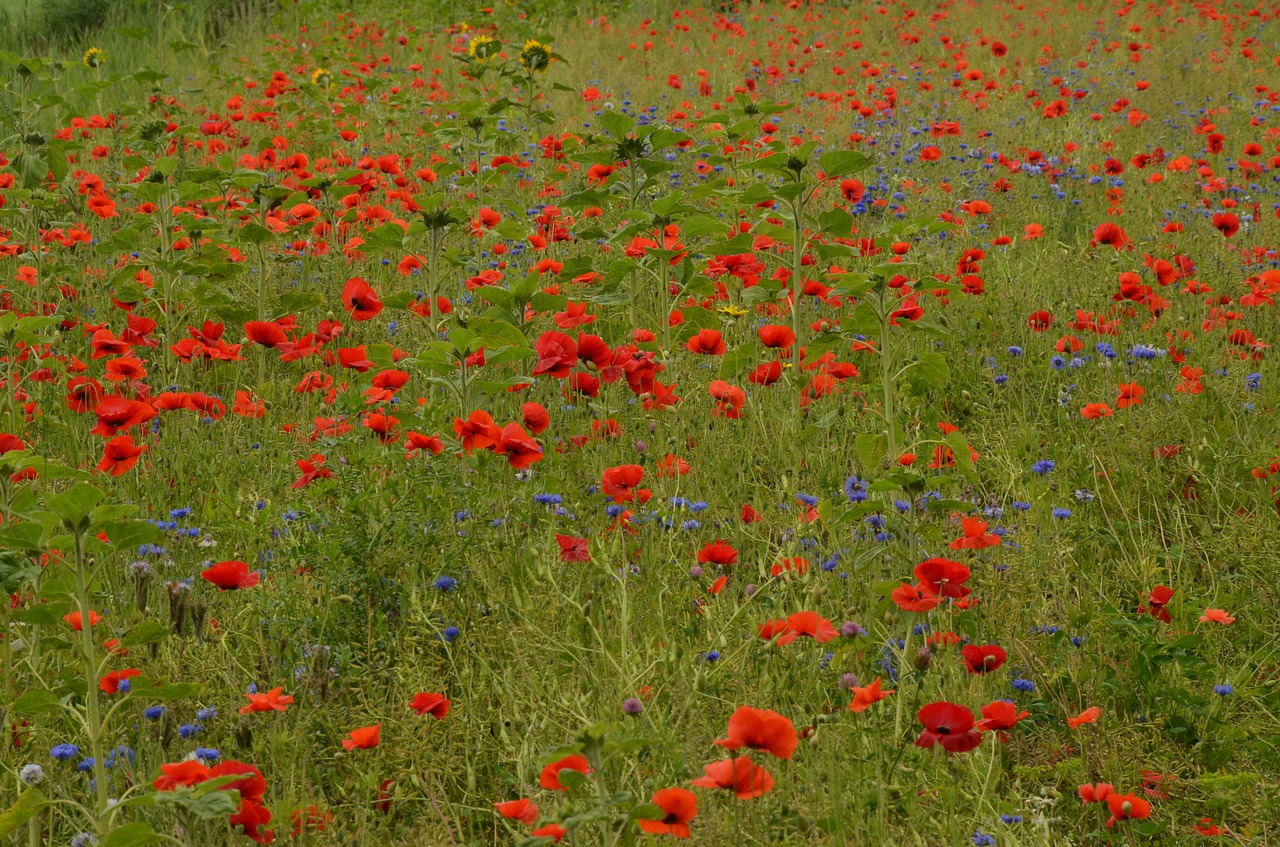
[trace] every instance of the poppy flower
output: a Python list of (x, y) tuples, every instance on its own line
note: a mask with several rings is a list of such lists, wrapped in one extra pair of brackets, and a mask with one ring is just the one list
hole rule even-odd
[(807, 559), (798, 556), (785, 558), (774, 564), (771, 569), (771, 575), (776, 577), (793, 575), (802, 575), (807, 574), (810, 568), (810, 564)]
[(104, 447), (103, 457), (97, 467), (99, 471), (109, 472), (111, 476), (120, 476), (127, 472), (135, 466), (140, 456), (147, 448), (143, 445), (135, 445), (131, 435), (119, 435), (108, 441)]
[(538, 806), (525, 797), (520, 799), (495, 803), (494, 807), (502, 817), (528, 825), (532, 825), (537, 819), (539, 812)]
[(1006, 731), (1014, 726), (1024, 718), (1029, 717), (1029, 712), (1025, 711), (1019, 712), (1012, 702), (1004, 700), (999, 700), (982, 707), (981, 712), (983, 718), (976, 723), (977, 730), (996, 732), (999, 739), (1003, 742), (1009, 742), (1009, 736)]
[(704, 545), (702, 549), (698, 551), (698, 564), (703, 565), (709, 564), (725, 566), (738, 564), (738, 551), (734, 549), (732, 545), (722, 541), (717, 541), (711, 544)]
[(712, 329), (703, 329), (689, 339), (685, 345), (686, 349), (696, 354), (719, 356), (724, 355), (727, 348), (720, 331)]
[(1095, 785), (1091, 784), (1083, 784), (1078, 787), (1078, 793), (1080, 797), (1085, 804), (1104, 802), (1108, 796), (1114, 792), (1114, 785), (1107, 783), (1099, 783)]
[(444, 451), (444, 444), (438, 434), (430, 436), (414, 431), (406, 431), (405, 437), (406, 458), (412, 458), (425, 449), (433, 455), (438, 455)]
[[(81, 612), (75, 611), (64, 616), (63, 619), (74, 631), (79, 632), (83, 630), (83, 624)], [(89, 625), (91, 628), (95, 626), (102, 620), (102, 616), (90, 609), (89, 614)]]
[(1122, 409), (1143, 403), (1142, 397), (1145, 395), (1145, 389), (1136, 383), (1120, 384), (1118, 386), (1120, 392), (1117, 402), (1117, 406)]
[(1101, 708), (1094, 706), (1088, 708), (1084, 711), (1075, 717), (1067, 719), (1067, 723), (1070, 728), (1074, 730), (1085, 724), (1092, 724), (1097, 722), (1101, 715)]
[(294, 702), (294, 698), (290, 695), (283, 695), (283, 687), (277, 687), (264, 694), (254, 693), (246, 693), (249, 704), (240, 708), (238, 714), (246, 714), (272, 711), (285, 712), (288, 706)]
[(197, 760), (193, 759), (177, 763), (167, 763), (161, 765), (162, 774), (153, 781), (153, 787), (159, 791), (172, 791), (179, 787), (190, 788), (211, 778), (210, 768)]
[(802, 611), (791, 615), (786, 619), (787, 629), (777, 640), (778, 645), (783, 646), (791, 643), (801, 636), (812, 637), (817, 643), (825, 643), (839, 637), (840, 634), (828, 620), (811, 611)]
[(864, 711), (874, 704), (886, 698), (891, 694), (895, 693), (896, 689), (885, 691), (881, 689), (882, 679), (878, 677), (869, 686), (857, 686), (853, 687), (854, 697), (849, 706), (850, 711), (859, 713)]
[(704, 766), (705, 776), (692, 780), (691, 784), (699, 787), (729, 789), (733, 791), (738, 799), (751, 799), (759, 797), (771, 790), (775, 783), (774, 779), (765, 768), (756, 765), (746, 756), (714, 762)]
[(742, 706), (737, 709), (729, 720), (727, 738), (716, 740), (714, 744), (732, 751), (745, 747), (769, 753), (781, 759), (791, 759), (798, 744), (798, 736), (791, 721), (784, 716), (771, 710)]
[(509, 466), (517, 470), (523, 470), (540, 461), (544, 458), (543, 450), (536, 440), (529, 436), (520, 424), (512, 422), (500, 430), (500, 438), (494, 446), (494, 452), (507, 457)]
[(556, 331), (548, 331), (543, 333), (535, 343), (537, 359), (531, 373), (536, 376), (545, 374), (557, 379), (564, 379), (578, 362), (578, 348), (573, 338), (564, 333)]
[(333, 814), (328, 811), (322, 811), (314, 804), (306, 808), (293, 811), (290, 817), (292, 824), (291, 837), (296, 838), (303, 832), (322, 832), (333, 819)]
[(563, 839), (567, 832), (566, 828), (558, 824), (549, 824), (532, 831), (531, 836), (537, 838), (550, 838), (553, 843), (560, 843)]
[(1211, 608), (1205, 610), (1204, 614), (1200, 617), (1200, 622), (1216, 622), (1223, 625), (1228, 625), (1235, 622), (1236, 618), (1229, 615), (1223, 609)]
[(437, 693), (418, 692), (407, 705), (420, 716), (430, 715), (438, 720), (444, 719), (450, 710), (451, 701), (447, 699), (441, 694)]
[(544, 406), (536, 402), (525, 402), (522, 407), (522, 420), (524, 425), (535, 435), (539, 434), (548, 428), (550, 421), (549, 413)]
[(950, 549), (965, 549), (976, 550), (1001, 545), (1001, 539), (998, 535), (986, 533), (987, 523), (977, 518), (969, 517), (961, 518), (963, 536), (952, 541), (950, 545)]
[(494, 424), (492, 417), (488, 413), (481, 410), (477, 410), (472, 412), (465, 422), (460, 418), (454, 418), (454, 430), (457, 437), (461, 439), (463, 448), (467, 455), (471, 454), (474, 449), (488, 449), (494, 446), (502, 437), (502, 430)]
[(918, 719), (925, 728), (915, 742), (915, 747), (930, 748), (940, 743), (946, 751), (953, 753), (969, 752), (977, 748), (981, 743), (981, 733), (974, 728), (974, 716), (969, 708), (945, 701), (939, 701), (927, 705), (918, 712)]
[(560, 780), (560, 771), (569, 770), (585, 775), (589, 774), (591, 770), (588, 760), (583, 756), (574, 754), (560, 759), (546, 765), (541, 772), (539, 782), (540, 786), (545, 789), (567, 791), (568, 787), (563, 785)]
[(677, 787), (661, 789), (653, 795), (651, 802), (662, 810), (664, 816), (655, 820), (642, 820), (638, 822), (642, 831), (657, 834), (669, 834), (679, 838), (689, 838), (691, 834), (688, 824), (697, 814), (697, 797), (689, 790)]
[(966, 645), (961, 652), (965, 667), (970, 673), (983, 674), (996, 670), (1004, 664), (1007, 658), (1006, 651), (997, 645)]
[(1148, 594), (1149, 607), (1140, 607), (1137, 613), (1150, 615), (1165, 623), (1172, 623), (1172, 618), (1166, 607), (1173, 597), (1174, 591), (1167, 586), (1159, 585)]
[(286, 333), (280, 325), (274, 321), (249, 321), (244, 324), (244, 330), (248, 341), (266, 347), (276, 349), (287, 342)]
[(1112, 818), (1107, 823), (1107, 828), (1112, 828), (1116, 822), (1130, 819), (1141, 820), (1146, 819), (1150, 816), (1151, 806), (1150, 802), (1133, 794), (1125, 794), (1111, 793), (1105, 799)]
[(603, 472), (602, 481), (602, 492), (611, 497), (616, 504), (632, 501), (636, 495), (635, 487), (639, 484), (644, 475), (644, 469), (639, 465), (630, 464), (608, 468)]
[(940, 598), (949, 597), (958, 599), (968, 596), (972, 591), (963, 584), (970, 578), (971, 573), (968, 567), (954, 561), (935, 557), (926, 560), (915, 567), (914, 574), (919, 581), (917, 589), (928, 595)]
[(930, 611), (940, 603), (942, 598), (930, 593), (924, 584), (914, 586), (909, 583), (904, 582), (892, 591), (891, 597), (896, 605), (904, 611), (920, 613)]
[(301, 459), (296, 461), (296, 465), (302, 472), (302, 476), (291, 485), (292, 489), (301, 489), (317, 479), (325, 479), (333, 477), (333, 472), (329, 469), (322, 466), (326, 458), (320, 454), (314, 454), (308, 459)]
[(202, 571), (201, 575), (204, 580), (216, 586), (223, 591), (251, 588), (259, 584), (261, 575), (255, 571), (251, 572), (248, 565), (241, 561), (231, 560), (218, 563)]
[(788, 350), (795, 340), (795, 333), (791, 328), (781, 325), (766, 325), (759, 327), (758, 332), (761, 343), (767, 348)]
[(341, 743), (343, 748), (348, 751), (359, 749), (369, 749), (376, 748), (380, 742), (380, 723), (358, 728), (350, 731), (347, 738), (343, 739)]
[(1090, 403), (1082, 407), (1081, 411), (1081, 415), (1084, 419), (1093, 420), (1103, 417), (1110, 417), (1114, 414), (1111, 408), (1105, 404), (1099, 403)]
[(141, 671), (136, 669), (125, 669), (121, 670), (109, 672), (100, 679), (98, 688), (107, 694), (113, 695), (119, 692), (122, 684), (131, 678), (141, 676)]
[(573, 562), (586, 562), (591, 560), (588, 547), (589, 542), (588, 538), (581, 538), (560, 534), (556, 534), (556, 540), (560, 550), (560, 561), (564, 563)]

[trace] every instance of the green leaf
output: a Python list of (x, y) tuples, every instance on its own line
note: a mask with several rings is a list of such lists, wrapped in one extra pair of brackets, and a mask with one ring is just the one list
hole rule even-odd
[(168, 627), (156, 621), (148, 620), (140, 623), (131, 628), (122, 639), (122, 644), (127, 647), (140, 646), (159, 642), (165, 639), (169, 633)]
[(16, 622), (44, 626), (56, 626), (62, 622), (62, 617), (71, 610), (72, 604), (68, 601), (53, 603), (37, 603), (25, 608), (13, 610), (10, 614), (11, 619)]
[(95, 529), (106, 533), (111, 547), (115, 549), (124, 549), (137, 546), (146, 543), (153, 543), (163, 538), (163, 532), (149, 522), (140, 520), (121, 520), (93, 526)]
[(888, 440), (886, 433), (862, 433), (855, 438), (855, 448), (864, 470), (868, 472), (878, 469), (886, 453)]
[[(155, 795), (157, 805), (175, 806), (188, 811), (205, 820), (212, 820), (233, 814), (240, 808), (233, 792), (221, 790), (192, 791), (188, 789), (178, 789), (171, 791), (159, 792)], [(229, 780), (219, 780), (223, 782), (234, 781), (243, 777), (234, 774)]]
[(394, 247), (398, 248), (403, 246), (405, 231), (401, 226), (395, 223), (386, 223), (363, 235), (364, 242), (360, 248), (364, 250), (370, 250), (385, 249)]
[(911, 392), (917, 396), (925, 394), (928, 390), (940, 388), (946, 384), (950, 376), (950, 372), (945, 358), (941, 353), (935, 352), (923, 353), (917, 361), (908, 366), (907, 374), (910, 382)]
[(522, 332), (512, 324), (486, 318), (476, 318), (468, 323), (468, 329), (474, 332), (484, 343), (485, 347), (527, 347), (527, 342)]
[(956, 465), (965, 477), (974, 482), (978, 479), (968, 443), (961, 432), (953, 431), (945, 436), (944, 440), (951, 450), (954, 456)]
[(0, 531), (0, 545), (24, 550), (43, 551), (42, 540), (44, 536), (44, 528), (40, 523), (32, 521), (9, 526)]
[(20, 715), (32, 715), (52, 711), (61, 707), (60, 698), (50, 689), (33, 689), (22, 694), (12, 703), (12, 713)]
[(82, 483), (74, 486), (66, 492), (49, 498), (47, 502), (48, 507), (57, 515), (68, 529), (87, 528), (89, 515), (97, 504), (106, 495), (92, 485)]
[(644, 803), (634, 807), (628, 812), (628, 817), (633, 820), (659, 820), (665, 815), (665, 811), (658, 805), (651, 803)]
[(862, 171), (870, 167), (873, 163), (871, 158), (860, 152), (847, 151), (831, 151), (823, 154), (818, 161), (819, 167), (829, 179), (845, 176)]
[(635, 126), (635, 120), (629, 116), (616, 112), (605, 111), (599, 118), (600, 123), (614, 138), (624, 138)]
[(109, 832), (101, 842), (102, 847), (141, 847), (162, 841), (162, 836), (153, 830), (149, 823), (141, 821), (135, 821), (116, 827)]
[(16, 831), (37, 815), (42, 809), (49, 805), (49, 801), (42, 792), (34, 788), (28, 788), (7, 810), (0, 815), (0, 839)]

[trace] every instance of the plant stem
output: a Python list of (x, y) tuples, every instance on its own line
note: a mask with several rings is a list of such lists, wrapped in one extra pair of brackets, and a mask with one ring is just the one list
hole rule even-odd
[(76, 594), (81, 620), (80, 636), (84, 662), (86, 689), (86, 723), (91, 754), (93, 758), (93, 770), (96, 796), (95, 821), (100, 831), (105, 833), (105, 820), (108, 804), (108, 791), (102, 745), (102, 736), (98, 697), (97, 665), (94, 660), (94, 642), (90, 616), (87, 570), (84, 549), (84, 530), (77, 529), (74, 535), (74, 548), (76, 568)]

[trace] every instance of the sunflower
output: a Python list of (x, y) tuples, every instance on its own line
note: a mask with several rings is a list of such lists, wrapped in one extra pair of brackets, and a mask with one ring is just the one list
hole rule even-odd
[(470, 40), (468, 47), (468, 54), (470, 58), (479, 63), (488, 63), (501, 49), (501, 42), (496, 39), (480, 35)]
[(95, 69), (101, 66), (105, 63), (106, 55), (104, 51), (96, 47), (90, 47), (84, 54), (82, 62), (86, 67)]
[(327, 69), (322, 67), (318, 67), (311, 73), (311, 83), (319, 88), (332, 88), (332, 73)]
[(519, 55), (519, 62), (530, 73), (539, 73), (544, 72), (548, 69), (551, 62), (551, 55), (549, 47), (535, 40), (531, 39), (526, 41)]

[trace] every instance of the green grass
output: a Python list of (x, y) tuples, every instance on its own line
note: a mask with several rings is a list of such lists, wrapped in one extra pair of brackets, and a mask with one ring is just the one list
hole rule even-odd
[[(984, 832), (1001, 845), (1271, 843), (1277, 812), (1276, 494), (1270, 489), (1280, 377), (1271, 348), (1246, 346), (1233, 329), (1276, 343), (1273, 307), (1246, 298), (1277, 261), (1273, 114), (1264, 22), (1232, 12), (1233, 44), (1221, 47), (1222, 25), (1184, 5), (1174, 12), (953, 7), (945, 18), (831, 6), (684, 9), (456, 8), (447, 20), (390, 0), (366, 8), (307, 1), (214, 28), (204, 7), (134, 20), (50, 49), (65, 65), (4, 66), (0, 245), (2, 376), (0, 427), (29, 448), (0, 459), (0, 580), (15, 599), (4, 615), (1, 708), (12, 735), (0, 763), (0, 836), (55, 845), (92, 830), (110, 847), (144, 824), (153, 843), (248, 843), (226, 823), (235, 798), (152, 791), (162, 769), (206, 748), (261, 769), (276, 839), (316, 844), (507, 845), (559, 821), (573, 845), (659, 844), (670, 837), (638, 831), (655, 791), (689, 785), (726, 754), (714, 744), (740, 706), (778, 711), (800, 732), (794, 758), (751, 753), (776, 783), (758, 799), (698, 787), (692, 844), (967, 844)], [(108, 441), (66, 398), (77, 375), (154, 407), (155, 419), (120, 431), (146, 450), (118, 476), (96, 470)], [(920, 707), (945, 700), (977, 711), (1004, 698), (1028, 717), (963, 754), (917, 748)], [(550, 416), (531, 468), (488, 448), (466, 453), (456, 423), (483, 409), (499, 427), (522, 422), (529, 401)], [(971, 600), (909, 613), (891, 595), (932, 555), (966, 565)], [(596, 334), (612, 354), (574, 368), (603, 382), (596, 397), (570, 393), (546, 363), (559, 332)], [(608, 468), (640, 464), (652, 499), (627, 503), (635, 523), (623, 527), (600, 489)], [(1150, 817), (1107, 826), (1106, 806), (1082, 804), (1079, 786), (1099, 782), (1152, 802)], [(810, 610), (846, 633), (826, 642), (762, 640), (760, 626)], [(573, 751), (590, 760), (594, 775), (562, 793), (538, 786), (543, 766)], [(679, 401), (666, 408), (623, 373), (648, 354)], [(223, 593), (200, 575), (223, 560), (260, 570), (260, 584)], [(783, 288), (803, 254), (802, 277), (841, 289), (792, 309)], [(1003, 646), (1008, 661), (987, 675), (966, 671), (960, 644)], [(250, 686), (293, 696), (287, 711), (236, 715)], [(74, 763), (123, 745), (100, 795)], [(353, 276), (367, 280), (383, 309), (361, 321), (342, 290)], [(1003, 544), (956, 550), (963, 517), (981, 517)], [(284, 320), (291, 348), (248, 342), (246, 322)], [(852, 677), (896, 691), (861, 714), (849, 711)], [(761, 323), (797, 331), (807, 357), (761, 345)], [(548, 41), (558, 60), (531, 76), (518, 60), (529, 38)], [(709, 259), (749, 253), (763, 266), (750, 287)], [(92, 695), (106, 670), (139, 669), (132, 693)], [(534, 826), (501, 818), (493, 804), (522, 797), (541, 808)], [(858, 206), (817, 173), (843, 168), (867, 187)], [(1143, 256), (1195, 263), (1182, 279), (1161, 286)], [(419, 717), (406, 704), (420, 691), (451, 699), (445, 718)], [(1226, 211), (1257, 216), (1227, 240), (1201, 211)], [(313, 806), (333, 819), (291, 840), (290, 814)], [(489, 64), (459, 60), (479, 34), (505, 43)], [(1124, 226), (1136, 250), (1090, 245), (1105, 222)], [(923, 316), (887, 322), (903, 302), (897, 271), (910, 279)], [(808, 366), (824, 352), (841, 364), (825, 397)], [(589, 561), (563, 561), (557, 534), (588, 539)], [(1152, 289), (1145, 302), (1113, 298), (1128, 271)], [(699, 563), (698, 552), (720, 540), (738, 551), (734, 564)], [(85, 639), (62, 616), (91, 608), (105, 617)], [(376, 722), (379, 746), (346, 751), (342, 739)], [(700, 328), (721, 333), (722, 356), (687, 348)], [(411, 432), (441, 438), (442, 452), (406, 454)], [(718, 379), (744, 391), (738, 419), (726, 414)], [(1150, 613), (1153, 589), (1171, 587), (1167, 622)], [(45, 768), (39, 796), (22, 791), (27, 763)], [(776, 385), (748, 381), (755, 367), (781, 361)], [(344, 368), (336, 351), (358, 346), (372, 366)], [(773, 574), (773, 565), (798, 556), (811, 565), (803, 575)], [(98, 327), (129, 341), (94, 357)], [(1177, 156), (1204, 160), (1212, 175), (1166, 167)], [(1224, 136), (1224, 153), (1206, 153), (1205, 118)], [(1116, 335), (1089, 330), (1076, 311), (1117, 323)], [(1143, 403), (1122, 408), (1119, 385), (1142, 385)], [(110, 379), (127, 354), (147, 375)], [(386, 439), (375, 436), (373, 412), (398, 418)], [(1218, 839), (1194, 831), (1204, 817), (1231, 830)], [(1215, 607), (1237, 618), (1229, 627), (1199, 618)], [(69, 763), (48, 754), (65, 741), (81, 748)], [(1042, 107), (1062, 96), (1069, 113), (1047, 120)], [(1111, 156), (1124, 165), (1122, 187), (1103, 172)], [(1067, 725), (1090, 706), (1102, 710), (1096, 724)], [(153, 798), (112, 813), (105, 798)], [(1114, 415), (1086, 420), (1085, 404), (1108, 404)], [(688, 474), (664, 475), (666, 457), (687, 461)], [(125, 639), (128, 656), (105, 654), (106, 638)], [(965, 274), (981, 276), (982, 294), (961, 291)], [(100, 67), (83, 65), (85, 47), (104, 50)], [(85, 511), (95, 498), (133, 510)], [(571, 328), (576, 303), (595, 321)], [(601, 185), (587, 171), (618, 165)], [(93, 243), (62, 243), (78, 227)]]

